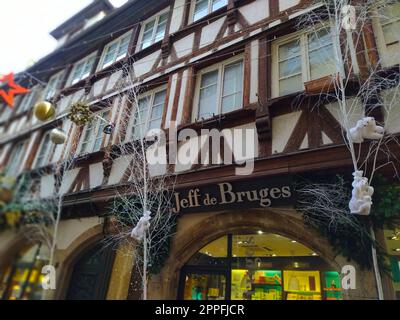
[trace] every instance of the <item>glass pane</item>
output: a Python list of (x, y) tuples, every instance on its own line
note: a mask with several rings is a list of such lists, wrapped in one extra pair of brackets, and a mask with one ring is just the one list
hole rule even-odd
[(281, 79), (293, 75), (301, 74), (302, 70), (301, 61), (301, 57), (297, 57), (286, 60), (285, 60), (279, 63), (279, 78)]
[(297, 256), (301, 257), (303, 256), (308, 257), (312, 255), (313, 251), (302, 244), (285, 237), (276, 234), (266, 233), (261, 234), (233, 235), (232, 250), (232, 254), (233, 258), (250, 257), (290, 257)]
[(332, 42), (330, 31), (326, 29), (322, 29), (318, 31), (313, 33), (308, 36), (309, 42), (309, 51), (311, 51), (321, 47), (324, 46), (331, 44)]
[(196, 3), (194, 12), (194, 16), (193, 21), (196, 21), (202, 18), (208, 14), (208, 6), (209, 0), (197, 0)]
[(396, 4), (390, 5), (383, 9), (381, 15), (381, 23), (387, 23), (391, 20), (395, 19), (399, 19), (400, 15), (400, 3), (398, 3)]
[(333, 45), (329, 45), (316, 50), (309, 53), (309, 59), (311, 79), (313, 80), (318, 79), (331, 74), (335, 73), (336, 66), (335, 61), (333, 55)]
[(283, 275), (284, 281), (284, 291), (288, 293), (287, 296), (287, 300), (322, 300), (321, 291), (320, 271), (295, 271), (284, 271)]
[(238, 109), (242, 106), (242, 101), (243, 79), (243, 62), (230, 65), (225, 68), (224, 77), (223, 91), (222, 106), (222, 113), (229, 112)]
[(282, 300), (283, 297), (282, 292), (282, 272), (278, 270), (260, 270), (238, 269), (233, 269), (231, 281), (232, 285), (231, 290), (231, 300)]
[(206, 118), (210, 117), (218, 111), (216, 106), (217, 100), (217, 90), (218, 74), (218, 70), (216, 70), (202, 75), (201, 84), (199, 104), (199, 118)]
[(295, 75), (297, 76), (290, 77), (279, 81), (280, 93), (280, 95), (285, 95), (303, 90), (303, 85), (302, 76), (300, 75)]
[(301, 50), (300, 49), (300, 41), (301, 40), (297, 39), (293, 41), (280, 46), (279, 49), (279, 61), (285, 60), (289, 58), (295, 57), (300, 55)]
[(400, 41), (400, 37), (399, 33), (400, 27), (400, 22), (395, 22), (397, 23), (392, 23), (388, 24), (383, 27), (383, 31), (386, 45), (391, 44), (393, 44)]
[(116, 60), (117, 61), (125, 57), (127, 53), (129, 45), (129, 42), (130, 38), (128, 37), (126, 37), (122, 39), (121, 42), (117, 55)]
[(226, 281), (226, 277), (224, 275), (214, 274), (197, 274), (193, 273), (186, 276), (185, 281), (184, 300), (225, 300)]
[(152, 29), (151, 32), (145, 33), (143, 36), (141, 47), (141, 49), (143, 49), (149, 47), (152, 43)]
[(194, 255), (190, 259), (187, 264), (191, 266), (208, 266), (212, 267), (221, 266), (226, 266), (228, 254), (227, 250), (228, 242), (228, 237), (224, 236), (210, 243), (204, 247)]
[(155, 39), (154, 43), (155, 42), (161, 41), (164, 37), (166, 28), (166, 22), (165, 22), (161, 24), (157, 27), (156, 36), (155, 34)]
[(147, 97), (140, 99), (134, 116), (135, 118), (133, 123), (134, 123), (132, 130), (133, 130), (133, 137), (136, 139), (144, 137), (145, 133), (145, 124), (147, 120), (149, 104), (150, 102), (150, 96), (147, 96)]
[(212, 5), (212, 11), (215, 11), (227, 5), (228, 1), (229, 0), (213, 0)]

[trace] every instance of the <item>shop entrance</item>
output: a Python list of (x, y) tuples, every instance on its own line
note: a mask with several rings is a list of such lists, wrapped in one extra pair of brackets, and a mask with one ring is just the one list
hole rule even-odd
[(179, 299), (190, 300), (339, 300), (343, 299), (340, 276), (338, 272), (330, 267), (316, 252), (294, 240), (276, 234), (266, 233), (260, 230), (254, 233), (229, 234), (214, 241), (207, 245), (195, 254), (182, 269), (180, 278)]
[(75, 265), (67, 295), (67, 300), (104, 300), (106, 296), (115, 254), (114, 250), (110, 247), (104, 248), (102, 244), (98, 244), (81, 257), (79, 261)]

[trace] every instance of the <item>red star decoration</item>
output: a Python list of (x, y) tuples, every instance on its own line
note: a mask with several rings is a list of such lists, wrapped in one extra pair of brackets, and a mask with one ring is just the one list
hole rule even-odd
[(8, 92), (2, 89), (0, 89), (0, 98), (1, 96), (10, 108), (13, 108), (14, 104), (14, 95), (19, 94), (25, 94), (30, 92), (30, 90), (22, 87), (14, 83), (14, 73), (10, 73), (10, 74), (4, 76), (0, 78), (0, 83), (3, 82), (7, 82), (8, 87)]

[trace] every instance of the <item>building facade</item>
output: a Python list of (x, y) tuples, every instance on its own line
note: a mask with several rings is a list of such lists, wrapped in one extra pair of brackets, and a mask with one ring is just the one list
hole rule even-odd
[[(383, 102), (372, 107), (363, 101), (350, 120), (341, 118), (336, 100), (310, 94), (309, 85), (324, 93), (326, 80), (336, 72), (334, 33), (325, 27), (317, 31), (318, 37), (307, 27), (299, 27), (301, 18), (321, 9), (317, 2), (304, 0), (132, 0), (116, 9), (106, 0), (97, 0), (50, 33), (60, 43), (53, 52), (16, 77), (18, 82), (31, 90), (29, 94), (18, 97), (14, 109), (0, 105), (0, 168), (5, 176), (19, 177), (27, 173), (33, 178), (27, 192), (27, 197), (48, 199), (58, 187), (63, 197), (56, 252), (57, 288), (46, 293), (50, 299), (137, 299), (135, 261), (128, 252), (135, 249), (128, 246), (103, 248), (103, 241), (112, 231), (112, 221), (104, 216), (123, 183), (129, 183), (129, 154), (118, 156), (113, 151), (116, 145), (129, 144), (138, 139), (149, 129), (175, 130), (178, 134), (188, 128), (200, 135), (178, 143), (177, 153), (184, 152), (191, 143), (204, 144), (201, 134), (203, 129), (240, 130), (253, 133), (247, 137), (248, 154), (235, 144), (230, 145), (234, 160), (233, 164), (199, 164), (199, 154), (189, 155), (190, 161), (166, 166), (159, 170), (176, 175), (174, 206), (179, 221), (167, 258), (160, 272), (149, 277), (149, 299), (260, 299), (264, 300), (299, 299), (317, 300), (356, 299), (378, 299), (376, 274), (372, 268), (364, 268), (334, 248), (328, 238), (309, 226), (297, 208), (295, 181), (298, 176), (324, 177), (339, 174), (350, 177), (353, 170), (351, 157), (343, 137), (343, 121), (357, 122), (364, 114), (373, 115), (394, 138), (400, 133), (400, 103), (396, 102), (396, 86), (381, 88), (377, 94)], [(398, 72), (400, 43), (396, 31), (400, 26), (400, 3), (394, 2), (383, 9), (386, 20), (370, 14), (358, 34), (344, 31), (342, 35), (350, 48), (342, 67), (350, 84), (345, 99), (360, 99), (357, 88), (363, 87), (373, 71), (389, 78)], [(35, 299), (43, 297), (40, 288), (43, 246), (28, 241), (25, 233), (15, 228), (4, 228), (0, 234), (0, 294), (3, 299)], [(387, 253), (391, 268), (387, 273), (381, 271), (381, 282), (385, 299), (400, 298), (400, 236), (395, 227), (375, 229), (377, 239)], [(97, 116), (89, 125), (77, 126), (67, 116), (72, 104), (86, 101)], [(36, 120), (33, 110), (35, 102), (48, 100), (57, 108), (55, 117), (44, 123)], [(355, 266), (356, 287), (343, 292), (341, 280), (342, 268), (349, 265)], [(59, 127), (68, 137), (64, 144), (53, 145), (49, 131)], [(243, 166), (246, 156), (254, 160), (251, 175), (237, 175), (237, 169)], [(193, 205), (189, 198), (196, 190), (203, 200), (208, 196), (216, 200)], [(139, 88), (136, 106), (132, 104), (129, 95), (133, 84)], [(382, 169), (382, 174), (392, 179), (397, 162)], [(74, 162), (62, 173), (53, 169), (72, 157)], [(128, 116), (143, 111), (142, 122), (131, 120)], [(114, 127), (110, 135), (103, 132), (108, 121)], [(388, 100), (394, 105), (391, 115), (386, 112)], [(394, 159), (400, 152), (393, 139)], [(61, 173), (65, 176), (59, 187), (56, 182)]]

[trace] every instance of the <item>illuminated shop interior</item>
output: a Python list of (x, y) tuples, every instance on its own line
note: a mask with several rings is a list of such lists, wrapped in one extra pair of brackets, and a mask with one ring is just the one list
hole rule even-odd
[(180, 298), (186, 300), (325, 300), (343, 300), (339, 273), (331, 268), (315, 251), (296, 241), (276, 234), (267, 233), (260, 231), (243, 234), (230, 234), (222, 237), (208, 244), (193, 256), (182, 270), (180, 284)]

